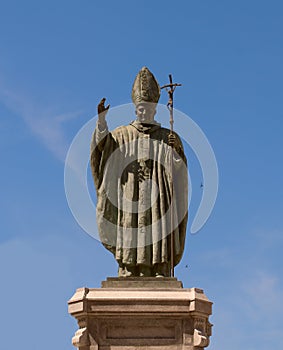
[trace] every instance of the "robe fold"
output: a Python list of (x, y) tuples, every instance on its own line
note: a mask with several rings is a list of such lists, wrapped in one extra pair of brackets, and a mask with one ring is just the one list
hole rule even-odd
[[(97, 203), (96, 214), (99, 233), (101, 241), (106, 248), (111, 251), (119, 264), (153, 266), (160, 263), (170, 264), (171, 259), (170, 243), (172, 228), (174, 233), (174, 265), (178, 264), (182, 256), (184, 248), (188, 207), (188, 186), (187, 163), (181, 140), (177, 134), (174, 150), (168, 145), (168, 137), (170, 130), (161, 127), (159, 123), (143, 124), (135, 121), (127, 126), (119, 127), (110, 133), (106, 125), (101, 125), (98, 121), (91, 143), (91, 167), (97, 194)], [(173, 210), (173, 224), (171, 220), (171, 210)]]

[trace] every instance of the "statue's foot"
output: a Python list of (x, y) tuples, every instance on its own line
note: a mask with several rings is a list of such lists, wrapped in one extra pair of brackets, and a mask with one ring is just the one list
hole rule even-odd
[(142, 277), (151, 277), (152, 275), (152, 268), (148, 266), (144, 265), (140, 265), (138, 266), (139, 270), (139, 276)]
[(121, 265), (120, 267), (119, 265), (118, 276), (121, 277), (130, 277), (135, 276), (137, 275), (136, 270), (136, 266), (126, 265)]
[(167, 263), (159, 263), (154, 265), (154, 273), (155, 277), (160, 278), (164, 277), (168, 277), (169, 275), (169, 267)]

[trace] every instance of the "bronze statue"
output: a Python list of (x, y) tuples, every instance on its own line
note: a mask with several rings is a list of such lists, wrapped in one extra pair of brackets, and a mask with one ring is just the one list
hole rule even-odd
[(178, 264), (182, 256), (184, 248), (187, 219), (188, 183), (186, 161), (182, 143), (178, 135), (163, 127), (155, 120), (156, 108), (160, 95), (160, 88), (154, 76), (145, 66), (138, 74), (134, 82), (132, 92), (132, 100), (136, 107), (136, 120), (125, 126), (119, 127), (112, 132), (108, 131), (106, 115), (110, 106), (105, 106), (105, 97), (101, 100), (98, 106), (98, 121), (93, 136), (91, 147), (91, 167), (97, 194), (97, 222), (100, 238), (104, 246), (113, 253), (119, 265), (119, 276), (123, 277), (134, 276), (147, 276), (166, 277), (170, 275), (170, 263), (174, 266)]

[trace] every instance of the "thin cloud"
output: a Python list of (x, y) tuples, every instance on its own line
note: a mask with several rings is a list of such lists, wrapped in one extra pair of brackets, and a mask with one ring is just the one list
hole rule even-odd
[[(199, 256), (201, 267), (208, 266), (210, 271), (216, 274), (212, 277), (215, 285), (204, 291), (210, 296), (211, 290), (215, 295), (212, 299), (214, 306), (211, 322), (215, 324), (210, 347), (214, 349), (227, 348), (234, 350), (241, 348), (241, 344), (253, 344), (252, 349), (282, 348), (282, 335), (281, 316), (283, 312), (282, 298), (283, 292), (283, 283), (280, 264), (278, 264), (278, 259), (283, 240), (282, 230), (279, 226), (277, 230), (261, 229), (255, 229), (248, 232), (244, 232), (238, 240), (239, 244), (227, 245), (224, 240), (218, 249), (208, 249)], [(210, 276), (205, 278), (209, 280)]]
[(254, 272), (253, 276), (242, 285), (242, 289), (249, 301), (250, 310), (255, 318), (263, 318), (272, 315), (272, 318), (281, 315), (283, 311), (283, 307), (281, 302), (283, 291), (280, 281), (277, 275), (276, 275), (270, 271), (264, 270), (262, 269)]
[(82, 111), (71, 112), (58, 115), (55, 115), (50, 112), (43, 112), (44, 108), (40, 108), (32, 101), (21, 94), (21, 95), (5, 88), (0, 88), (0, 99), (5, 106), (22, 118), (31, 131), (45, 146), (56, 158), (63, 162), (65, 161), (65, 158), (69, 145), (64, 134), (63, 127), (63, 123), (77, 117), (77, 116), (81, 115)]

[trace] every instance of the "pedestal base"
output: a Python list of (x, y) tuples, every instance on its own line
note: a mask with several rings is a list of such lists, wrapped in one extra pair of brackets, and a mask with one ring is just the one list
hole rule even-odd
[(182, 283), (173, 278), (132, 278), (109, 278), (102, 283), (102, 289), (79, 288), (69, 302), (69, 313), (78, 320), (79, 329), (73, 338), (73, 345), (80, 350), (163, 350), (199, 350), (208, 346), (211, 333), (211, 325), (208, 319), (211, 312), (212, 304), (200, 288), (183, 289)]

